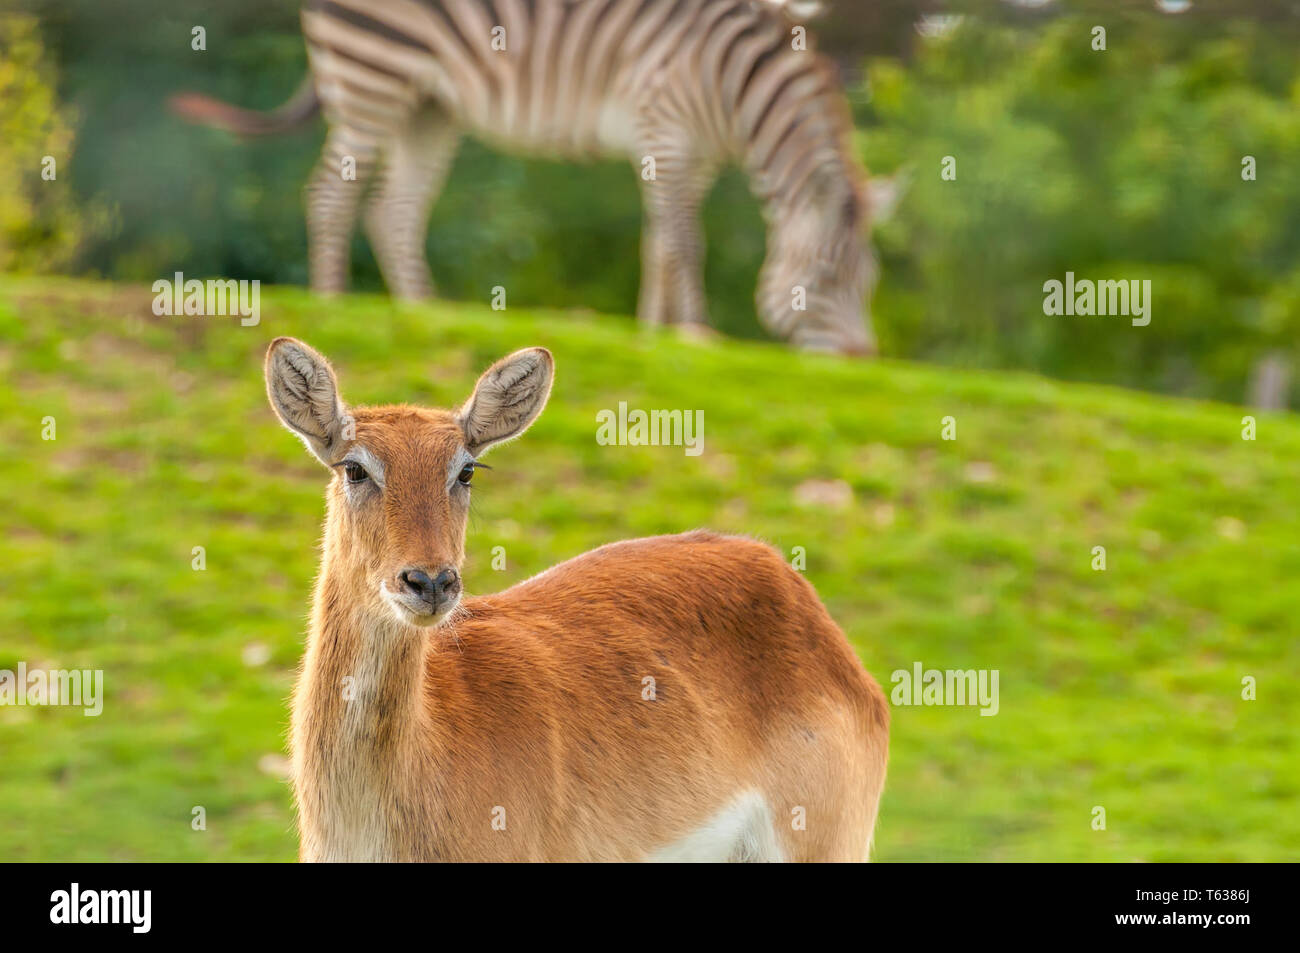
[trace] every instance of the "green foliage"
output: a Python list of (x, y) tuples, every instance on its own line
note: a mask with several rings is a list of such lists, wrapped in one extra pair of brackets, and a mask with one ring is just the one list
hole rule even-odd
[[(323, 303), (292, 289), (263, 294), (261, 325), (243, 329), (234, 318), (154, 318), (144, 287), (10, 279), (0, 282), (0, 439), (6, 448), (6, 503), (0, 517), (0, 667), (103, 668), (107, 700), (98, 719), (72, 709), (0, 707), (0, 851), (7, 860), (291, 860), (296, 850), (287, 788), (275, 773), (316, 561), (325, 472), (272, 418), (261, 379), (261, 354), (275, 334), (300, 335), (334, 358), (345, 397), (360, 403), (407, 401), (447, 406), (464, 398), (484, 365), (514, 348), (541, 343), (557, 356), (552, 403), (526, 437), (499, 449), (476, 484), (465, 577), (470, 592), (492, 592), (612, 539), (708, 526), (806, 550), (807, 575), (879, 681), (920, 661), (927, 667), (1000, 670), (1000, 713), (982, 718), (974, 708), (894, 708), (890, 770), (876, 844), (880, 860), (1289, 860), (1300, 852), (1300, 765), (1293, 746), (1300, 715), (1300, 586), (1299, 418), (1261, 415), (1257, 441), (1241, 440), (1241, 410), (1029, 377), (792, 354), (779, 346), (730, 341), (702, 344), (642, 333), (627, 319), (442, 304), (407, 309), (370, 295)], [(596, 413), (625, 399), (632, 407), (702, 409), (705, 452), (693, 458), (672, 447), (599, 447)], [(817, 505), (810, 480), (846, 483), (850, 505)], [(190, 830), (192, 807), (206, 807), (207, 831)], [(1258, 679), (1258, 700), (1240, 698), (1245, 675)], [(1091, 830), (1093, 806), (1106, 807), (1107, 831)], [(942, 418), (956, 417), (956, 441), (940, 440)], [(206, 547), (206, 571), (191, 570), (192, 547)], [(1090, 568), (1096, 545), (1107, 547), (1107, 571)], [(495, 545), (506, 547), (506, 571), (490, 568)], [(44, 417), (56, 418), (57, 440), (41, 440)]]
[[(1300, 171), (1300, 70), (1295, 23), (1284, 19), (1230, 15), (1229, 4), (1196, 4), (1188, 16), (1162, 16), (1149, 3), (1059, 2), (1035, 15), (1007, 4), (961, 4), (973, 12), (946, 37), (917, 39), (909, 0), (834, 0), (830, 17), (813, 25), (837, 56), (902, 48), (907, 60), (873, 59), (868, 81), (850, 90), (860, 121), (860, 149), (873, 171), (910, 167), (913, 183), (896, 220), (878, 229), (883, 275), (873, 313), (886, 354), (958, 365), (1034, 369), (1057, 376), (1240, 402), (1253, 366), (1268, 353), (1294, 367), (1291, 405), (1300, 404)], [(165, 97), (176, 90), (200, 90), (249, 107), (268, 108), (288, 97), (306, 66), (294, 2), (145, 0), (123, 5), (90, 0), (24, 0), (36, 11), (59, 68), (59, 96), (81, 116), (74, 201), (111, 200), (117, 210), (117, 231), (94, 236), (78, 267), (122, 280), (151, 281), (175, 271), (303, 284), (307, 277), (301, 188), (320, 146), (322, 130), (250, 143), (185, 124), (165, 112)], [(484, 302), (495, 284), (508, 287), (511, 304), (629, 313), (636, 307), (640, 211), (634, 171), (624, 162), (569, 164), (506, 156), (466, 143), (433, 218), (427, 248), (440, 289), (451, 298)], [(740, 175), (732, 173), (706, 206), (709, 307), (718, 326), (732, 335), (759, 337), (752, 292), (764, 248), (763, 223)], [(1069, 272), (1088, 279), (1151, 279), (1154, 297), (1151, 326), (1137, 329), (1115, 318), (1048, 317), (1042, 313), (1043, 283)], [(354, 242), (354, 285), (362, 291), (384, 287), (361, 235)], [(957, 160), (957, 180), (940, 180), (940, 161), (949, 154)], [(1107, 25), (1107, 50), (1091, 49), (1091, 27)], [(191, 49), (193, 26), (206, 27), (207, 50)], [(1257, 180), (1242, 180), (1242, 157), (1255, 157)]]
[(0, 15), (0, 170), (5, 170), (0, 179), (0, 271), (52, 270), (69, 263), (87, 229), (69, 190), (59, 182), (71, 166), (72, 120), (67, 111), (58, 106), (50, 74), (35, 21), (26, 15)]
[[(307, 67), (295, 4), (232, 0), (221, 5), (150, 0), (119, 6), (92, 0), (32, 0), (62, 62), (64, 93), (82, 115), (79, 194), (110, 196), (118, 211), (118, 228), (90, 246), (84, 267), (118, 279), (150, 282), (179, 270), (193, 276), (226, 275), (278, 283), (307, 283), (306, 246), (301, 190), (324, 139), (322, 124), (297, 135), (242, 141), (217, 131), (189, 126), (166, 111), (165, 97), (180, 90), (197, 90), (250, 108), (270, 108), (288, 97)], [(432, 217), (427, 251), (442, 295), (486, 302), (494, 285), (508, 286), (511, 305), (570, 307), (625, 313), (635, 310), (640, 266), (640, 201), (634, 169), (627, 162), (564, 163), (502, 155), (467, 140)], [(739, 175), (727, 177), (709, 202), (707, 233), (712, 249), (707, 274), (715, 323), (730, 333), (760, 337), (752, 297), (764, 246), (763, 225)], [(368, 246), (360, 232), (353, 243), (353, 287), (380, 291), (384, 286)], [(206, 51), (191, 49), (191, 31), (196, 24), (206, 27)]]
[[(878, 165), (910, 164), (915, 179), (899, 221), (881, 236), (888, 252), (878, 309), (886, 351), (952, 363), (1035, 368), (1048, 374), (1241, 401), (1253, 361), (1271, 350), (1300, 359), (1300, 169), (1293, 160), (1300, 145), (1300, 69), (1291, 35), (1273, 36), (1263, 26), (1234, 23), (1211, 39), (1175, 19), (1138, 15), (1108, 17), (1107, 50), (1091, 49), (1093, 19), (1063, 17), (1026, 29), (965, 24), (922, 47), (914, 64), (877, 61), (870, 71), (870, 126), (863, 150)], [(1148, 327), (1132, 327), (1122, 318), (1049, 317), (1042, 313), (1043, 283), (1068, 271), (1083, 279), (1151, 279), (1154, 315)], [(944, 156), (956, 158), (956, 179), (945, 182), (939, 173)], [(1242, 178), (1246, 155), (1256, 162), (1256, 180)]]

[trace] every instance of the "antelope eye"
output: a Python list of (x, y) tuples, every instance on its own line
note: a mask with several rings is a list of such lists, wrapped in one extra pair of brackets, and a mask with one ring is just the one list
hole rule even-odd
[(468, 464), (458, 473), (457, 482), (463, 486), (470, 487), (475, 468), (473, 464)]
[(369, 479), (369, 475), (363, 467), (355, 463), (349, 462), (344, 465), (344, 470), (347, 481), (352, 484), (359, 484)]

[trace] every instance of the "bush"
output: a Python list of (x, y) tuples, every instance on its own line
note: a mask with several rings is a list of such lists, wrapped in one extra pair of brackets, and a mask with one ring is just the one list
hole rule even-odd
[(90, 223), (79, 216), (72, 192), (62, 183), (69, 168), (73, 138), (71, 115), (57, 104), (51, 76), (35, 21), (23, 15), (0, 16), (0, 168), (6, 171), (0, 179), (0, 271), (49, 271), (65, 266), (75, 254)]
[[(1271, 35), (1263, 25), (1234, 24), (1210, 41), (1177, 21), (1135, 16), (1110, 22), (1105, 52), (1091, 50), (1092, 20), (1067, 16), (1031, 30), (968, 23), (922, 46), (913, 65), (880, 60), (871, 68), (864, 153), (877, 165), (911, 164), (915, 179), (898, 221), (880, 236), (887, 252), (877, 316), (884, 348), (890, 353), (954, 363), (1033, 368), (1048, 374), (1240, 401), (1255, 361), (1272, 351), (1296, 360), (1300, 313), (1300, 170), (1292, 160), (1300, 143), (1300, 65), (1294, 57), (1294, 40)], [(1150, 326), (1134, 327), (1122, 317), (1049, 317), (1043, 313), (1043, 283), (1069, 271), (1080, 278), (1152, 280), (1153, 311)], [(944, 156), (956, 159), (956, 179), (940, 178)], [(1254, 159), (1256, 179), (1244, 179), (1244, 158)]]

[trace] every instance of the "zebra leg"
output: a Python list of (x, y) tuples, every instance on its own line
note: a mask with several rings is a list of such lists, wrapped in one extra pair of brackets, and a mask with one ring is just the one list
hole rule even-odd
[(637, 315), (640, 321), (647, 326), (657, 326), (670, 321), (669, 300), (669, 290), (666, 284), (669, 269), (665, 245), (653, 225), (647, 206), (643, 226), (641, 251), (642, 265)]
[(351, 242), (363, 189), (375, 166), (376, 150), (372, 142), (351, 136), (340, 126), (328, 134), (320, 159), (306, 185), (307, 221), (311, 283), (312, 290), (321, 294), (341, 293), (347, 289)]
[(425, 251), (429, 214), (451, 168), (460, 133), (441, 110), (430, 107), (415, 114), (406, 128), (386, 147), (376, 189), (368, 200), (365, 222), (366, 232), (390, 292), (397, 298), (420, 299), (429, 297), (434, 291)]
[(712, 166), (691, 160), (663, 158), (657, 160), (655, 178), (642, 184), (644, 208), (642, 284), (638, 315), (647, 324), (676, 323), (687, 329), (707, 329), (707, 305), (703, 280), (703, 235), (699, 217), (700, 207), (715, 179), (716, 171)]

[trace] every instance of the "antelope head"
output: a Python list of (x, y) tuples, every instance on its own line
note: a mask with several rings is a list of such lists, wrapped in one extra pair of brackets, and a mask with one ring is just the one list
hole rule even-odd
[(553, 358), (545, 348), (523, 349), (497, 362), (482, 375), (469, 399), (455, 412), (404, 405), (348, 408), (340, 397), (334, 370), (323, 356), (297, 339), (282, 337), (271, 342), (264, 364), (269, 401), (279, 418), (334, 475), (327, 490), (326, 575), (343, 580), (353, 596), (373, 611), (394, 613), (401, 622), (420, 627), (440, 625), (459, 604), (466, 528), (474, 475), (480, 457), (492, 446), (520, 435), (544, 408), (553, 380)]

